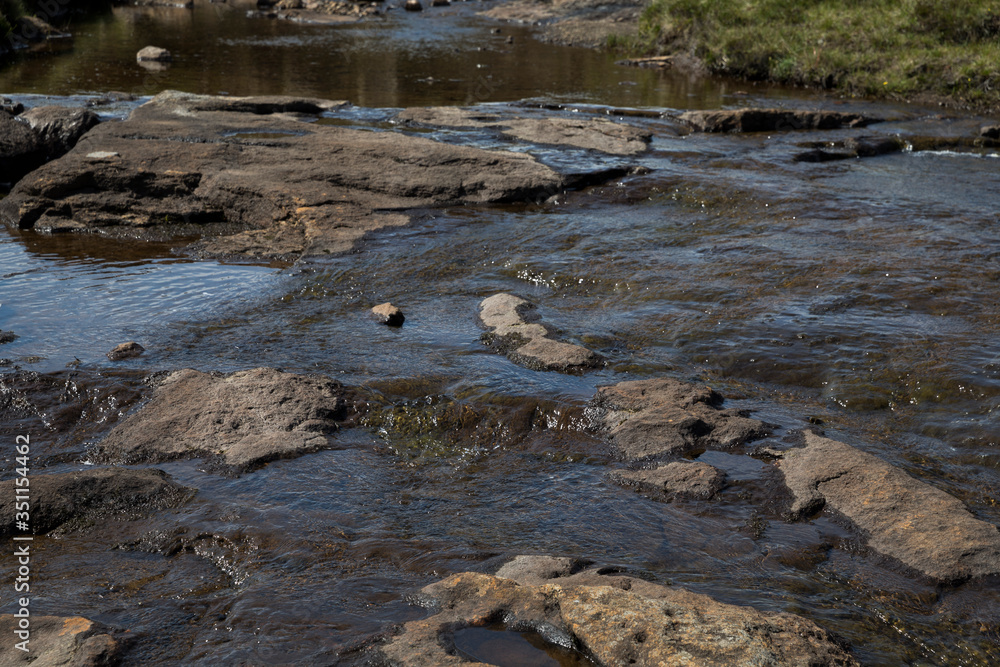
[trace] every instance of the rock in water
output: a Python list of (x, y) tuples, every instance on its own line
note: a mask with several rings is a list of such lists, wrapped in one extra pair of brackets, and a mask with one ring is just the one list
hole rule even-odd
[(676, 498), (687, 498), (703, 500), (710, 499), (725, 486), (726, 473), (706, 463), (698, 462), (677, 461), (648, 470), (624, 470), (612, 472), (610, 476), (612, 480), (624, 486), (630, 486), (642, 491), (670, 500)]
[(15, 183), (24, 176), (44, 163), (47, 150), (37, 135), (27, 123), (23, 122), (4, 112), (0, 112), (0, 182)]
[(678, 455), (700, 449), (733, 447), (767, 435), (769, 430), (763, 422), (748, 417), (745, 411), (722, 408), (723, 397), (707, 386), (699, 386), (667, 378), (622, 383), (599, 389), (593, 400), (594, 420), (598, 428), (608, 433), (615, 448), (624, 459), (633, 460), (668, 455)]
[(400, 326), (405, 322), (405, 317), (402, 311), (390, 303), (387, 302), (376, 306), (371, 309), (372, 316), (380, 323), (396, 327)]
[[(45, 533), (60, 527), (78, 528), (94, 522), (104, 522), (111, 518), (132, 519), (147, 515), (154, 510), (174, 507), (190, 496), (195, 491), (174, 482), (166, 473), (156, 469), (100, 468), (66, 473), (32, 475), (31, 480), (31, 527), (38, 534)], [(14, 503), (5, 503), (0, 506), (0, 536), (14, 534)], [(12, 499), (15, 494), (15, 479), (0, 483), (0, 493)]]
[(535, 305), (517, 296), (501, 293), (483, 300), (480, 305), (480, 319), (491, 331), (483, 335), (483, 341), (503, 352), (514, 362), (536, 370), (555, 370), (564, 372), (595, 367), (604, 362), (601, 356), (581, 346), (553, 340), (548, 329), (538, 321), (538, 315), (534, 313)]
[(20, 665), (83, 667), (103, 667), (119, 664), (123, 647), (103, 625), (82, 617), (30, 616), (30, 639), (27, 645), (28, 652), (22, 652), (12, 645), (19, 641), (16, 631), (20, 628), (19, 618), (12, 614), (2, 614), (0, 618), (0, 632), (9, 643), (0, 656), (0, 664), (4, 667)]
[(794, 497), (791, 511), (794, 516), (811, 515), (826, 506), (843, 514), (867, 534), (869, 547), (938, 580), (953, 581), (1000, 573), (1000, 531), (993, 525), (975, 518), (958, 499), (909, 475), (879, 458), (848, 445), (807, 432), (805, 448), (786, 450), (778, 464)]
[(534, 628), (551, 643), (577, 647), (598, 665), (634, 665), (641, 667), (724, 665), (764, 665), (857, 666), (855, 659), (821, 627), (799, 616), (725, 604), (678, 587), (667, 587), (627, 576), (603, 576), (594, 569), (571, 574), (573, 567), (537, 556), (537, 572), (529, 560), (501, 569), (509, 578), (468, 572), (456, 574), (421, 590), (421, 602), (440, 610), (428, 618), (406, 623), (399, 634), (379, 647), (383, 660), (401, 667), (422, 667), (470, 664), (446, 650), (456, 630), (501, 619), (511, 628)]
[(825, 111), (808, 111), (777, 109), (736, 109), (729, 110), (691, 111), (680, 114), (679, 119), (689, 124), (697, 131), (713, 133), (726, 132), (761, 132), (834, 129), (845, 127), (862, 127), (880, 120), (853, 113)]
[(112, 361), (117, 361), (125, 359), (139, 357), (146, 349), (136, 342), (131, 341), (119, 344), (106, 354), (107, 358)]
[(980, 136), (995, 140), (1000, 139), (1000, 125), (993, 125), (991, 126), (983, 126), (980, 131)]
[(207, 457), (239, 471), (250, 469), (279, 458), (291, 458), (328, 447), (328, 438), (353, 412), (350, 393), (339, 383), (329, 379), (292, 374), (268, 368), (259, 368), (221, 376), (188, 369), (170, 373), (156, 388), (150, 401), (122, 422), (99, 444), (97, 458), (103, 461), (121, 463), (154, 462), (182, 458)]
[(404, 7), (405, 11), (411, 11), (413, 12), (422, 11), (423, 7), (420, 0), (406, 0)]
[(163, 63), (172, 61), (172, 55), (168, 50), (158, 47), (152, 46), (148, 46), (138, 51), (136, 58), (138, 62), (159, 62)]

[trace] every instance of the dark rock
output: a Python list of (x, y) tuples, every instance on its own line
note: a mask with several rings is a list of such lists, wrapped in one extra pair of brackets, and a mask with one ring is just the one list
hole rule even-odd
[(666, 378), (621, 383), (599, 389), (593, 401), (595, 426), (609, 434), (613, 445), (624, 458), (632, 460), (671, 454), (675, 455), (708, 448), (729, 448), (766, 436), (769, 431), (763, 422), (748, 417), (744, 410), (722, 409), (723, 397), (707, 386), (698, 386)]
[[(520, 567), (515, 579), (469, 572), (456, 574), (421, 590), (421, 602), (440, 610), (429, 618), (405, 623), (398, 635), (379, 647), (383, 660), (401, 667), (422, 667), (471, 664), (450, 651), (455, 631), (470, 626), (483, 626), (502, 618), (507, 627), (520, 630), (532, 629), (554, 644), (575, 647), (599, 666), (628, 665), (659, 667), (666, 665), (766, 665), (855, 666), (859, 664), (826, 631), (805, 618), (785, 613), (770, 613), (723, 603), (678, 587), (668, 587), (626, 576), (606, 576), (593, 569), (566, 576), (565, 571), (543, 562), (541, 572), (532, 572), (530, 567)], [(545, 579), (551, 571), (559, 578)]]
[(983, 126), (980, 131), (980, 136), (996, 140), (1000, 140), (1000, 125), (994, 125), (992, 126)]
[[(110, 518), (133, 519), (148, 515), (154, 510), (177, 506), (192, 494), (193, 490), (176, 483), (163, 471), (152, 469), (98, 468), (75, 472), (52, 474), (33, 474), (30, 479), (31, 504), (30, 527), (35, 534), (46, 533), (60, 527), (73, 529), (104, 521)], [(0, 535), (8, 536), (14, 534), (14, 503), (0, 504)], [(8, 498), (15, 498), (15, 479), (0, 483), (0, 491)]]
[(23, 104), (19, 102), (15, 102), (8, 98), (0, 98), (0, 111), (2, 111), (13, 116), (17, 116), (23, 112), (25, 108)]
[(566, 146), (595, 150), (610, 154), (631, 156), (646, 151), (652, 136), (650, 132), (628, 125), (597, 117), (561, 118), (529, 118), (496, 113), (488, 114), (473, 110), (454, 107), (422, 107), (405, 109), (396, 118), (401, 121), (437, 127), (470, 128), (488, 128), (498, 130), (504, 137), (533, 143)]
[(41, 141), (29, 125), (5, 113), (0, 113), (0, 182), (15, 183), (24, 176), (44, 163), (46, 150)]
[(51, 39), (65, 38), (71, 36), (62, 32), (51, 25), (44, 20), (35, 16), (26, 15), (17, 19), (9, 38), (13, 43), (22, 42), (39, 42)]
[(679, 119), (689, 124), (697, 131), (714, 133), (723, 132), (764, 132), (802, 130), (816, 130), (861, 127), (880, 121), (860, 114), (828, 111), (802, 111), (778, 109), (737, 109), (730, 110), (689, 111), (679, 115)]
[(237, 470), (249, 470), (274, 459), (295, 457), (329, 447), (329, 434), (355, 413), (350, 394), (340, 383), (327, 379), (291, 374), (268, 368), (259, 368), (221, 376), (212, 375), (188, 369), (169, 374), (156, 388), (150, 401), (123, 421), (99, 444), (97, 459), (104, 461), (126, 463), (163, 461), (181, 458), (208, 457)]
[(406, 0), (404, 7), (405, 11), (411, 11), (413, 12), (422, 11), (423, 7), (420, 0)]
[(159, 47), (151, 46), (147, 46), (137, 52), (136, 59), (138, 61), (169, 62), (172, 61), (172, 54), (167, 50)]
[(451, 4), (450, 0), (432, 0), (431, 5), (433, 7), (439, 7), (448, 6)]
[(555, 370), (565, 372), (595, 367), (604, 362), (601, 356), (581, 346), (554, 340), (549, 330), (542, 324), (534, 311), (535, 305), (517, 296), (501, 293), (485, 299), (480, 305), (480, 317), (484, 325), (492, 331), (483, 335), (483, 341), (504, 353), (514, 362), (536, 370)]
[(0, 344), (4, 344), (9, 343), (17, 339), (19, 337), (11, 331), (4, 331), (0, 330)]
[(538, 555), (519, 555), (501, 567), (496, 573), (497, 577), (514, 580), (521, 584), (536, 585), (552, 579), (569, 576), (583, 569), (583, 562), (573, 558)]
[(371, 309), (372, 316), (380, 323), (390, 326), (400, 326), (405, 322), (405, 317), (402, 311), (390, 303), (387, 302), (376, 306)]
[(849, 518), (867, 535), (869, 547), (938, 580), (952, 581), (1000, 573), (1000, 533), (996, 526), (976, 519), (958, 499), (909, 475), (880, 459), (841, 442), (806, 433), (805, 448), (787, 450), (778, 464), (794, 497), (791, 512), (796, 517), (810, 515), (827, 506)]
[(48, 160), (61, 156), (73, 148), (81, 137), (101, 122), (94, 112), (84, 109), (75, 109), (57, 106), (43, 106), (30, 109), (21, 116), (36, 133), (46, 148)]
[(7, 642), (0, 656), (0, 667), (13, 667), (23, 665), (81, 667), (106, 667), (119, 664), (123, 647), (122, 642), (116, 640), (105, 626), (82, 617), (30, 616), (30, 640), (27, 646), (29, 652), (22, 652), (13, 645), (22, 640), (17, 635), (20, 619), (12, 614), (2, 614), (0, 618), (0, 632)]
[(638, 490), (651, 493), (668, 500), (676, 498), (687, 498), (706, 500), (715, 496), (725, 485), (726, 473), (708, 464), (699, 462), (681, 462), (677, 461), (649, 470), (622, 470), (613, 472), (610, 476), (612, 480), (624, 486), (634, 487)]
[(794, 159), (800, 162), (822, 162), (876, 156), (904, 151), (907, 147), (908, 143), (898, 136), (889, 137), (867, 136), (849, 138), (841, 142), (831, 142), (827, 147), (839, 150), (829, 151), (819, 147), (803, 153), (797, 154)]
[(106, 354), (107, 358), (112, 361), (116, 361), (138, 357), (145, 351), (144, 347), (133, 341), (119, 344)]
[(407, 224), (406, 209), (466, 203), (529, 201), (621, 172), (600, 167), (588, 174), (562, 175), (528, 155), (453, 145), (395, 132), (379, 133), (331, 125), (318, 125), (288, 114), (314, 113), (337, 108), (342, 103), (283, 97), (251, 98), (207, 97), (167, 91), (132, 112), (125, 122), (103, 123), (87, 133), (70, 153), (41, 167), (0, 202), (0, 216), (5, 224), (23, 229), (92, 231), (141, 238), (146, 228), (162, 226), (186, 235), (207, 231), (216, 234), (195, 246), (201, 254), (265, 257), (327, 254), (349, 250), (361, 236), (377, 228)]

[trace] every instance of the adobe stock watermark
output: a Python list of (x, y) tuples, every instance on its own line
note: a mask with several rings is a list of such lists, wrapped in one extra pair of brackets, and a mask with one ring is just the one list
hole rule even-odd
[(29, 651), (30, 634), (31, 574), (31, 544), (32, 540), (30, 514), (30, 438), (26, 435), (18, 435), (15, 440), (16, 464), (14, 486), (15, 527), (13, 539), (13, 551), (16, 561), (16, 567), (13, 584), (17, 606), (15, 613), (16, 623), (14, 630), (15, 648), (26, 653)]

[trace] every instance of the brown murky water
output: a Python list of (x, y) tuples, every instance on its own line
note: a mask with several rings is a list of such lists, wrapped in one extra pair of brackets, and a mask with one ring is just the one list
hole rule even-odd
[[(706, 380), (777, 428), (775, 439), (791, 442), (812, 417), (831, 435), (873, 452), (961, 498), (981, 518), (999, 525), (1000, 229), (997, 156), (989, 152), (914, 152), (823, 165), (793, 162), (800, 142), (838, 139), (841, 131), (769, 136), (672, 136), (669, 120), (629, 118), (657, 133), (651, 151), (637, 160), (652, 171), (536, 206), (434, 210), (409, 227), (375, 234), (353, 254), (285, 268), (194, 262), (161, 245), (5, 232), (0, 235), (0, 327), (21, 337), (0, 347), (0, 434), (32, 433), (37, 473), (79, 468), (90, 446), (145, 395), (142, 378), (151, 371), (186, 367), (226, 371), (265, 365), (326, 374), (363, 387), (378, 404), (363, 427), (337, 435), (337, 449), (271, 465), (235, 480), (208, 474), (194, 461), (159, 466), (199, 492), (189, 504), (151, 519), (37, 540), (37, 613), (81, 614), (130, 632), (129, 664), (328, 664), (361, 659), (350, 649), (372, 634), (427, 612), (406, 602), (409, 593), (454, 571), (492, 569), (519, 552), (577, 556), (710, 594), (720, 600), (805, 615), (846, 638), (865, 665), (990, 665), (1000, 663), (1000, 600), (995, 581), (933, 586), (868, 551), (857, 533), (828, 517), (788, 524), (772, 468), (738, 451), (706, 453), (700, 458), (727, 471), (732, 484), (717, 501), (660, 504), (604, 481), (615, 463), (583, 427), (583, 408), (597, 385), (660, 374)], [(25, 59), (0, 72), (0, 89), (34, 104), (53, 99), (67, 104), (108, 89), (150, 94), (168, 86), (203, 93), (284, 93), (348, 99), (359, 106), (331, 120), (393, 132), (391, 106), (548, 100), (592, 113), (599, 104), (672, 109), (733, 104), (732, 85), (615, 67), (609, 55), (537, 44), (518, 28), (511, 48), (463, 5), (447, 12), (392, 16), (377, 26), (320, 27), (247, 19), (242, 11), (209, 4), (193, 11), (123, 9), (79, 27), (70, 53)], [(607, 368), (581, 377), (531, 372), (490, 353), (478, 340), (476, 304), (495, 291), (513, 291), (539, 303), (545, 319), (609, 358)], [(894, 120), (872, 129), (906, 135), (971, 135), (980, 119), (938, 117), (923, 109), (852, 104)], [(519, 638), (463, 635), (464, 651), (478, 657), (495, 640), (541, 665), (561, 660)], [(149, 42), (170, 48), (178, 61), (156, 79), (134, 64), (134, 52)], [(387, 299), (404, 308), (408, 320), (400, 330), (371, 325), (366, 309)], [(139, 340), (150, 352), (109, 372), (103, 352), (127, 338)], [(787, 91), (753, 91), (752, 103), (831, 105)], [(603, 159), (537, 148), (536, 154), (553, 161)], [(483, 71), (497, 86), (480, 98)]]

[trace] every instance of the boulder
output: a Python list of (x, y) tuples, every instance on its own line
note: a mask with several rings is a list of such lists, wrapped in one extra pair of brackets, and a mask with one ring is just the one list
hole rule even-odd
[(238, 471), (252, 469), (272, 460), (300, 456), (329, 446), (328, 436), (353, 414), (350, 394), (340, 383), (324, 378), (295, 375), (266, 367), (223, 375), (212, 375), (188, 369), (168, 374), (157, 386), (150, 401), (115, 427), (99, 445), (96, 456), (97, 460), (120, 463), (157, 462), (181, 458), (206, 457)]
[[(76, 528), (104, 521), (110, 518), (133, 519), (148, 515), (154, 510), (170, 508), (178, 505), (193, 494), (193, 490), (175, 483), (165, 472), (153, 469), (96, 468), (74, 472), (51, 474), (33, 474), (30, 478), (30, 530), (36, 534), (46, 533), (57, 528)], [(15, 520), (14, 503), (0, 504), (0, 535), (8, 536), (14, 534)], [(0, 482), (0, 492), (7, 498), (15, 498), (15, 479)]]
[(96, 113), (86, 109), (76, 109), (58, 106), (44, 106), (33, 108), (22, 114), (21, 118), (34, 130), (45, 147), (48, 160), (59, 157), (72, 149), (84, 134), (101, 122)]
[(746, 411), (722, 408), (724, 398), (710, 387), (695, 385), (667, 378), (625, 382), (599, 389), (592, 402), (592, 420), (598, 429), (608, 434), (614, 447), (623, 458), (632, 460), (669, 455), (676, 455), (712, 448), (730, 448), (766, 436), (769, 430), (763, 422), (748, 417)]
[(806, 432), (805, 448), (786, 450), (778, 465), (794, 498), (790, 513), (795, 517), (810, 516), (826, 506), (847, 517), (863, 531), (871, 548), (937, 580), (954, 581), (1000, 573), (1000, 531), (993, 525), (975, 518), (960, 500), (922, 481), (916, 479), (879, 458), (846, 444)]
[(406, 209), (455, 204), (530, 201), (622, 173), (621, 167), (597, 167), (590, 173), (563, 175), (526, 154), (465, 147), (396, 132), (377, 132), (315, 123), (312, 114), (334, 110), (344, 103), (289, 97), (240, 98), (200, 96), (167, 91), (135, 110), (125, 122), (103, 123), (88, 132), (71, 152), (39, 169), (0, 202), (0, 219), (9, 226), (40, 231), (75, 230), (142, 238), (147, 227), (163, 229), (147, 236), (208, 234), (194, 249), (206, 256), (297, 257), (303, 254), (322, 255), (349, 250), (364, 234), (376, 229), (408, 223)]
[(823, 162), (864, 157), (870, 157), (900, 152), (907, 149), (908, 142), (898, 136), (862, 136), (848, 138), (843, 141), (813, 146), (811, 150), (796, 155), (794, 159), (801, 162)]
[(116, 640), (105, 626), (82, 617), (30, 616), (30, 638), (27, 645), (28, 652), (21, 651), (13, 646), (21, 640), (15, 632), (19, 629), (19, 618), (12, 614), (1, 614), (0, 619), (0, 632), (7, 642), (0, 654), (0, 667), (16, 667), (21, 665), (83, 667), (102, 667), (119, 664), (123, 647), (122, 643)]
[(725, 486), (726, 473), (706, 463), (698, 462), (676, 461), (652, 469), (615, 471), (609, 476), (612, 480), (624, 486), (631, 487), (667, 500), (678, 498), (687, 498), (705, 500), (712, 498)]
[(397, 327), (402, 325), (405, 320), (405, 316), (401, 310), (392, 304), (387, 302), (376, 306), (371, 309), (371, 313), (377, 322), (391, 326)]
[(44, 163), (47, 151), (38, 136), (27, 123), (23, 122), (8, 114), (0, 112), (0, 183), (16, 183), (24, 176)]
[(147, 46), (137, 52), (136, 60), (140, 62), (157, 62), (164, 63), (172, 61), (172, 54), (167, 50), (159, 47), (151, 46)]
[(117, 361), (137, 357), (144, 353), (145, 348), (133, 341), (119, 344), (106, 354), (107, 358), (111, 361)]
[(481, 337), (485, 343), (504, 353), (514, 362), (535, 370), (555, 370), (565, 372), (576, 371), (601, 365), (604, 361), (601, 356), (579, 345), (561, 342), (554, 339), (549, 329), (540, 322), (534, 304), (514, 295), (503, 293), (484, 299), (480, 305), (480, 320), (490, 331)]
[(419, 601), (439, 611), (426, 619), (407, 622), (399, 633), (378, 648), (387, 663), (401, 667), (422, 667), (471, 664), (454, 653), (456, 633), (468, 627), (487, 626), (501, 618), (508, 631), (533, 631), (551, 644), (577, 649), (599, 667), (630, 665), (641, 667), (724, 665), (764, 665), (857, 666), (856, 660), (832, 636), (811, 621), (792, 614), (762, 612), (752, 608), (730, 605), (678, 587), (668, 587), (626, 576), (604, 576), (594, 569), (567, 575), (562, 571), (554, 572), (558, 577), (546, 580), (546, 575), (523, 567), (515, 579), (470, 572), (456, 574), (422, 589)]
[(423, 107), (406, 109), (396, 116), (400, 121), (437, 127), (468, 128), (487, 128), (496, 130), (506, 137), (532, 143), (564, 146), (594, 150), (615, 155), (632, 156), (646, 151), (651, 140), (651, 133), (633, 126), (597, 117), (561, 118), (537, 118), (489, 113), (485, 114), (479, 111), (454, 107)]
[(766, 132), (800, 130), (819, 130), (861, 127), (881, 120), (855, 113), (774, 109), (740, 109), (724, 110), (692, 111), (681, 113), (678, 118), (692, 126), (696, 131), (713, 133), (726, 132), (730, 133), (743, 132)]

